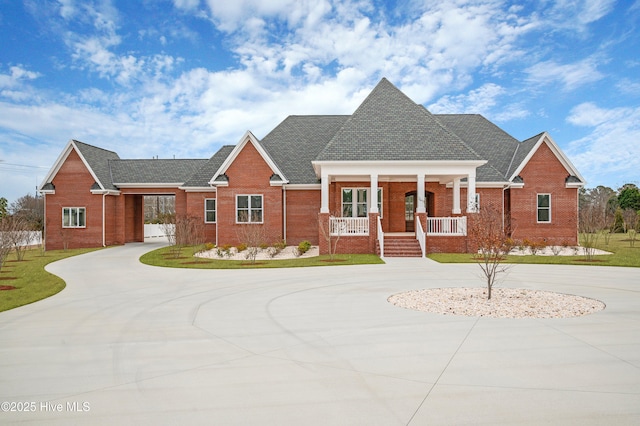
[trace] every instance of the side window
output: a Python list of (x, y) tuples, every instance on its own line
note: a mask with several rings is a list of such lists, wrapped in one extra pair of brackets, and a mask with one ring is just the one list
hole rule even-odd
[[(342, 198), (341, 202), (342, 206), (341, 213), (342, 211), (342, 217), (367, 217), (370, 206), (369, 188), (342, 188)], [(382, 218), (382, 197), (383, 195), (382, 188), (378, 188), (378, 210)]]
[(216, 221), (216, 199), (205, 199), (205, 223), (215, 223)]
[(263, 223), (263, 195), (236, 195), (236, 223)]
[(551, 194), (537, 194), (537, 223), (547, 223), (551, 222)]
[(62, 217), (62, 226), (65, 228), (82, 228), (86, 227), (86, 209), (83, 207), (64, 207)]

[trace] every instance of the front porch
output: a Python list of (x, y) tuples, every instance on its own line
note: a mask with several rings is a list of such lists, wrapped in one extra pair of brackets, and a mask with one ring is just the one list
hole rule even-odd
[[(330, 233), (330, 238), (339, 239), (343, 237), (348, 239), (358, 237), (361, 243), (366, 243), (370, 248), (373, 244), (376, 253), (382, 257), (389, 256), (413, 256), (424, 257), (431, 248), (441, 252), (441, 247), (460, 247), (467, 234), (467, 216), (451, 217), (427, 217), (425, 213), (418, 213), (415, 218), (413, 232), (384, 232), (380, 216), (376, 214), (370, 214), (366, 217), (328, 217), (328, 226)], [(374, 221), (376, 226), (370, 226)], [(426, 221), (426, 226), (422, 225)], [(353, 245), (348, 242), (348, 246)]]

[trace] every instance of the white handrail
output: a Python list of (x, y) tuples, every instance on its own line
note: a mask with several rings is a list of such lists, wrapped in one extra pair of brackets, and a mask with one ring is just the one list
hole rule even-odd
[(330, 234), (334, 236), (338, 235), (345, 236), (364, 236), (369, 235), (369, 219), (365, 217), (366, 218), (337, 217), (330, 217)]
[(382, 228), (380, 215), (377, 218), (377, 238), (379, 243), (380, 253), (380, 258), (384, 258), (384, 234)]
[(467, 232), (467, 218), (463, 216), (461, 217), (429, 217), (427, 221), (427, 235), (436, 235), (459, 236), (465, 236)]
[(424, 257), (426, 253), (426, 235), (421, 224), (421, 222), (418, 217), (415, 218), (416, 226), (415, 225), (416, 233), (416, 238), (419, 242), (422, 254), (422, 257)]

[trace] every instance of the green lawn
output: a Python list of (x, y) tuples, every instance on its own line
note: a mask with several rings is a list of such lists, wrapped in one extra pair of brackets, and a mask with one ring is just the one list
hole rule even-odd
[(0, 290), (0, 312), (35, 302), (60, 292), (65, 286), (65, 282), (58, 277), (45, 271), (44, 267), (49, 263), (62, 259), (98, 249), (83, 249), (47, 251), (43, 256), (39, 249), (27, 250), (23, 261), (16, 261), (14, 252), (9, 256), (0, 273), (0, 286), (10, 286), (16, 288), (11, 290)]
[[(610, 255), (605, 255), (595, 256), (592, 262), (585, 261), (585, 257), (581, 248), (578, 256), (542, 256), (538, 255), (520, 256), (512, 255), (507, 257), (505, 263), (524, 264), (554, 264), (577, 265), (617, 266), (632, 267), (640, 267), (640, 241), (636, 241), (635, 247), (630, 247), (627, 234), (612, 234), (609, 244), (605, 244), (604, 238), (600, 236), (596, 244), (597, 248), (614, 253)], [(436, 261), (443, 263), (476, 263), (471, 254), (459, 254), (435, 253), (427, 256)]]
[(179, 258), (174, 258), (170, 253), (171, 247), (165, 247), (150, 252), (143, 255), (140, 259), (142, 263), (154, 266), (181, 268), (212, 269), (240, 269), (263, 268), (285, 268), (300, 267), (345, 265), (368, 264), (380, 264), (384, 263), (378, 256), (371, 254), (348, 254), (335, 255), (332, 261), (328, 255), (314, 257), (278, 260), (256, 260), (254, 265), (247, 260), (243, 261), (237, 260), (217, 260), (203, 259), (192, 256), (192, 248), (183, 248)]

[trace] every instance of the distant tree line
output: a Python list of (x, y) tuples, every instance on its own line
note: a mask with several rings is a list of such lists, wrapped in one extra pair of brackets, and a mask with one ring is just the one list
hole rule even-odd
[(629, 183), (624, 185), (616, 191), (608, 187), (600, 186), (589, 189), (584, 188), (580, 190), (579, 198), (580, 228), (582, 232), (596, 232), (605, 230), (614, 233), (625, 233), (632, 230), (637, 231), (640, 224), (639, 218), (640, 208), (640, 189), (634, 184)]

